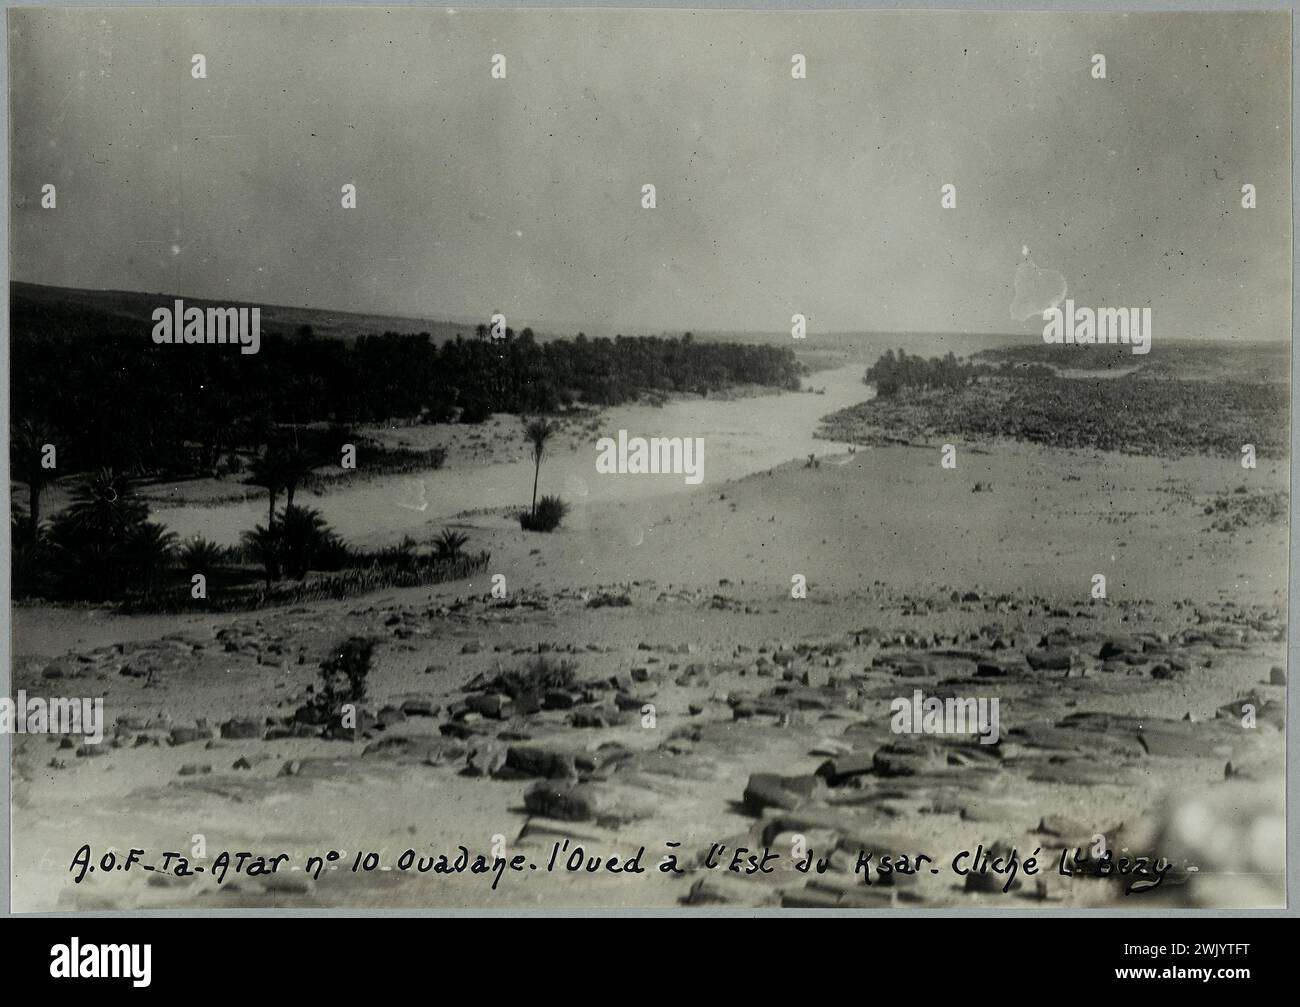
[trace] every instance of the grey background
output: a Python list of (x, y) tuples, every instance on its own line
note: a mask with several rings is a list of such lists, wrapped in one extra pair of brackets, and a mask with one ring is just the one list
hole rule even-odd
[[(13, 177), (27, 183), (10, 201), (14, 279), (57, 285), (145, 291), (427, 318), (482, 318), (495, 311), (545, 332), (784, 331), (794, 310), (806, 313), (811, 331), (1018, 333), (1040, 328), (1010, 317), (1012, 275), (1026, 246), (1039, 266), (1061, 274), (1080, 305), (1152, 307), (1160, 338), (1286, 339), (1290, 221), (1266, 207), (1285, 205), (1289, 143), (1286, 14), (1049, 14), (642, 11), (240, 10), (168, 9), (117, 17), (56, 10), (16, 12), (9, 18)], [(57, 182), (61, 214), (41, 210), (35, 180)], [(356, 182), (361, 213), (332, 212), (347, 181)], [(644, 214), (638, 198), (643, 182), (657, 185), (658, 213)], [(1241, 182), (1257, 186), (1263, 213), (1240, 208)], [(503, 82), (488, 78), (490, 55), (505, 54), (510, 72)], [(957, 186), (957, 214), (938, 206), (941, 184)], [(806, 56), (810, 78), (791, 81), (791, 52)], [(207, 55), (208, 79), (189, 78), (190, 54)], [(1106, 56), (1106, 80), (1090, 78), (1091, 54)]]
[[(48, 238), (33, 230), (35, 225), (26, 222), (34, 215), (9, 195), (9, 170), (4, 173), (3, 183), (6, 198), (0, 201), (0, 222), (22, 252), (24, 265), (28, 262), (27, 247), (58, 249), (62, 243), (63, 253), (50, 252), (51, 259), (42, 263), (38, 258), (29, 275), (11, 275), (11, 279), (31, 279), (43, 282), (96, 285), (90, 276), (115, 275), (112, 270), (122, 268), (120, 263), (113, 263), (106, 249), (95, 245), (93, 232), (108, 222), (94, 222), (80, 237), (76, 234), (51, 236), (55, 240), (48, 245), (43, 244)], [(783, 212), (807, 221), (806, 231), (811, 240), (827, 233), (826, 203), (834, 204), (836, 195), (852, 184), (851, 174), (831, 175), (817, 179), (816, 191), (806, 200), (786, 184), (785, 174), (800, 174), (803, 166), (790, 165), (790, 171), (784, 172), (781, 150), (788, 144), (792, 151), (801, 145), (799, 140), (778, 137), (765, 138), (762, 135), (752, 137), (754, 155), (772, 163), (760, 166), (766, 183), (765, 190)], [(1295, 294), (1294, 227), (1291, 228), (1292, 249), (1278, 248), (1279, 229), (1283, 223), (1261, 211), (1256, 216), (1261, 229), (1257, 239), (1267, 247), (1274, 248), (1272, 259), (1263, 267), (1263, 277), (1249, 276), (1251, 282), (1262, 282), (1265, 288), (1272, 290), (1271, 301), (1262, 305), (1237, 301), (1220, 314), (1212, 316), (1212, 323), (1225, 327), (1255, 326), (1254, 336), (1275, 338), (1278, 325), (1285, 327), (1288, 321), (1268, 314), (1277, 304), (1278, 285), (1285, 282), (1285, 270), (1289, 269), (1292, 275), (1292, 293)], [(280, 286), (269, 285), (264, 293), (241, 286), (230, 291), (230, 296), (273, 303), (311, 303), (320, 306), (352, 306), (355, 309), (444, 316), (457, 313), (454, 308), (439, 309), (440, 302), (435, 296), (425, 308), (418, 299), (404, 305), (380, 301), (358, 303), (356, 298), (365, 295), (365, 284), (348, 289), (339, 302), (330, 302), (323, 277), (313, 273), (308, 265)], [(721, 272), (716, 264), (712, 267), (717, 278), (713, 285), (725, 294), (712, 305), (712, 312), (702, 321), (692, 305), (691, 320), (668, 313), (650, 317), (641, 325), (630, 324), (627, 329), (692, 328), (699, 330), (712, 328), (775, 328), (779, 326), (761, 324), (762, 298), (756, 311), (754, 293), (742, 291), (739, 301), (726, 300), (736, 292), (727, 288), (731, 272)], [(994, 253), (1008, 255), (1005, 262), (994, 258), (994, 265), (1008, 276), (1016, 261), (1019, 243), (1030, 243), (1033, 256), (1042, 266), (1060, 269), (1066, 275), (1074, 292), (1079, 282), (1068, 268), (1070, 255), (1087, 255), (1088, 245), (1102, 239), (1099, 233), (1089, 233), (1085, 220), (1068, 241), (1063, 240), (1046, 245), (1014, 226), (1006, 228), (1005, 240), (995, 244)], [(947, 269), (953, 285), (951, 305), (942, 303), (935, 308), (935, 329), (966, 329), (976, 331), (1008, 331), (1012, 329), (1009, 317), (1004, 324), (995, 319), (1005, 317), (1006, 303), (992, 306), (973, 321), (964, 314), (950, 324), (943, 324), (944, 313), (964, 304), (968, 308), (972, 302), (971, 289), (982, 289), (975, 282), (961, 277), (953, 269), (954, 264), (966, 261), (974, 254), (974, 246), (950, 248), (947, 260), (942, 254), (935, 257), (934, 270), (942, 274)], [(918, 163), (929, 159), (944, 161), (945, 152), (951, 152), (954, 171), (961, 170), (961, 165), (984, 154), (981, 139), (987, 143), (996, 158), (1000, 151), (1007, 157), (1013, 153), (1009, 148), (1010, 136), (981, 137), (958, 129), (917, 129), (911, 142), (916, 145)], [(105, 280), (106, 285), (135, 289), (170, 289), (195, 294), (221, 295), (222, 290), (195, 286), (214, 270), (220, 271), (220, 264), (210, 263), (194, 267), (194, 283), (186, 280), (183, 271), (176, 280), (178, 265), (170, 260), (181, 256), (170, 254), (153, 258), (142, 254), (128, 267), (137, 271), (127, 276), (141, 276), (138, 283), (130, 279)], [(535, 228), (542, 227), (540, 239), (550, 247), (559, 239), (560, 231), (549, 235), (540, 216), (527, 217), (528, 207), (522, 207), (519, 219), (499, 222), (503, 225), (494, 232), (492, 228), (471, 227), (492, 222), (477, 220), (469, 216), (471, 209), (461, 208), (467, 221), (454, 221), (450, 216), (438, 217), (435, 212), (434, 224), (449, 231), (458, 228), (475, 236), (472, 240), (481, 241), (484, 253), (507, 254), (511, 238), (521, 240), (512, 233), (517, 230), (534, 236)], [(744, 5), (697, 3), (698, 10), (723, 10), (723, 9), (829, 10), (829, 9), (893, 10), (1024, 11), (1020, 4), (917, 4), (820, 3), (821, 2), (786, 4), (757, 2)], [(1015, 193), (1019, 183), (1035, 184), (1062, 166), (1049, 151), (1046, 157), (1039, 159), (1016, 151), (1025, 164), (1003, 185), (991, 184), (989, 193), (977, 199), (977, 205), (988, 212), (989, 220), (1015, 212), (1020, 201)], [(537, 318), (539, 326), (549, 319), (561, 325), (575, 314), (585, 318), (585, 312), (599, 310), (601, 297), (611, 299), (611, 290), (617, 290), (618, 281), (609, 277), (602, 283), (592, 284), (574, 312), (566, 316), (561, 303), (548, 299), (547, 287), (564, 282), (562, 277), (540, 277), (532, 290), (533, 299), (521, 306), (525, 316)], [(1157, 157), (1170, 146), (1179, 147), (1181, 154), (1208, 153), (1197, 146), (1181, 148), (1188, 140), (1166, 132), (1160, 123), (1143, 121), (1141, 106), (1133, 107), (1136, 122), (1129, 125), (1141, 124), (1126, 140), (1139, 150)], [(1077, 161), (1066, 160), (1070, 182), (1080, 187), (1073, 198), (1079, 207), (1106, 205), (1108, 189), (1094, 188), (1099, 176), (1089, 156)], [(568, 912), (562, 910), (529, 910), (511, 907), (503, 910), (425, 910), (426, 915), (492, 916), (503, 915), (672, 915), (664, 912), (612, 909), (607, 911), (580, 910)], [(1107, 53), (1108, 69), (1112, 76), (1122, 72), (1111, 58), (1111, 51), (1132, 53), (1136, 58), (1146, 53), (1154, 53), (1155, 62), (1149, 65), (1152, 86), (1160, 86), (1158, 48), (1151, 49), (1151, 40), (1139, 36), (1125, 40), (1121, 33), (1094, 50)], [(907, 178), (896, 179), (897, 189), (889, 192), (888, 205), (908, 196), (910, 183), (919, 191), (923, 191), (933, 206), (938, 201), (933, 198), (940, 181), (959, 181), (959, 206), (969, 206), (976, 195), (960, 179), (939, 178), (940, 170), (909, 182)], [(419, 915), (407, 911), (382, 911), (365, 913), (350, 910), (310, 911), (310, 910), (240, 911), (239, 913), (197, 911), (152, 912), (139, 915), (197, 916), (197, 915), (268, 915), (268, 916), (337, 915), (337, 916), (357, 916), (357, 915)], [(1122, 8), (1093, 2), (1049, 3), (1041, 1), (1035, 5), (1035, 10), (1126, 11), (1172, 11), (1186, 6), (1178, 3), (1126, 3)], [(880, 319), (856, 319), (854, 312), (857, 309), (850, 299), (831, 306), (824, 328), (889, 329), (888, 316)], [(889, 284), (884, 289), (900, 289), (900, 295), (913, 306), (921, 303), (931, 288), (924, 277), (884, 274), (872, 275), (872, 284)], [(665, 156), (670, 160), (681, 150), (670, 137), (669, 122), (677, 112), (655, 117), (664, 133), (657, 144), (648, 144), (645, 150), (627, 151), (628, 162), (638, 164), (643, 157)], [(7, 620), (9, 618), (9, 585), (7, 575), (0, 587), (0, 618), (5, 619), (3, 636), (0, 636), (0, 688), (7, 694), (9, 683), (10, 641)], [(1208, 150), (1210, 160), (1198, 160), (1189, 166), (1199, 174), (1192, 183), (1194, 193), (1200, 185), (1207, 184), (1201, 174), (1211, 177), (1207, 166), (1215, 156), (1256, 157), (1261, 166), (1279, 156), (1266, 148), (1258, 150)], [(676, 278), (672, 269), (655, 292), (656, 299), (670, 296), (683, 282), (695, 282), (694, 274), (704, 269), (708, 281), (709, 261), (678, 263)], [(1119, 252), (1113, 275), (1096, 278), (1096, 293), (1090, 299), (1102, 304), (1124, 304), (1131, 302), (1107, 291), (1114, 291), (1116, 283), (1122, 283), (1126, 265), (1123, 250)], [(1288, 746), (1288, 865), (1296, 864), (1300, 852), (1291, 816), (1296, 798), (1295, 751)], [(913, 84), (905, 74), (894, 74), (892, 80), (879, 80), (900, 112), (910, 103), (909, 96), (924, 95), (923, 85)], [(1203, 314), (1207, 303), (1196, 300), (1204, 293), (1192, 275), (1184, 271), (1180, 274), (1170, 271), (1168, 276), (1150, 276), (1149, 284), (1173, 283), (1181, 295), (1185, 291), (1193, 304), (1200, 304), (1197, 314)], [(753, 230), (752, 214), (738, 214), (729, 222), (734, 226), (733, 240), (738, 248), (748, 244), (764, 246), (767, 240), (762, 229)], [(988, 916), (998, 914), (987, 910), (890, 910), (887, 914), (867, 911), (844, 911), (843, 915), (891, 915), (891, 916)], [(1269, 912), (1201, 911), (1190, 915), (1214, 917), (1296, 915), (1296, 880), (1294, 870), (1288, 872), (1289, 910)], [(566, 52), (581, 53), (584, 43), (573, 37), (582, 33), (583, 23), (580, 17), (559, 17), (557, 24), (574, 21), (577, 25), (567, 24), (554, 35), (556, 45), (566, 47)], [(1, 313), (5, 325), (5, 338), (0, 346), (0, 366), (6, 378), (0, 386), (0, 400), (6, 421), (8, 419), (8, 285), (2, 295), (6, 299)], [(637, 291), (644, 289), (643, 271), (654, 269), (653, 262), (662, 259), (662, 249), (677, 247), (672, 232), (663, 235), (663, 248), (652, 249), (639, 268), (643, 270), (623, 279), (628, 286), (638, 283)], [(10, 101), (0, 104), (0, 116), (3, 116), (5, 129), (0, 130), (0, 141), (5, 147), (5, 161), (9, 164), (11, 155), (21, 164), (24, 159), (42, 156), (40, 152), (18, 150), (11, 152), (8, 144)], [(113, 227), (151, 218), (144, 205), (129, 202), (119, 206), (112, 220)], [(1280, 7), (1277, 4), (1225, 3), (1215, 5), (1214, 10), (1291, 10), (1292, 47), (1295, 44), (1294, 6)], [(1037, 220), (1042, 215), (1058, 212), (1071, 220), (1077, 220), (1076, 204), (1067, 197), (1063, 207), (1040, 203), (1029, 210), (1030, 218)], [(627, 7), (627, 8), (675, 8), (680, 4), (638, 3), (634, 5), (567, 3), (562, 5), (529, 3), (530, 8)], [(392, 214), (399, 214), (404, 185), (395, 180), (387, 197), (382, 188), (373, 196), (361, 182), (359, 199), (388, 198), (392, 201)], [(31, 113), (48, 115), (50, 110), (41, 108), (46, 90), (37, 82), (22, 96), (24, 115), (31, 103)], [(9, 900), (9, 856), (8, 842), (0, 849), (0, 904), (7, 908)], [(873, 202), (879, 194), (863, 193), (853, 215), (866, 219), (877, 209), (887, 209), (886, 202), (878, 206)], [(110, 120), (121, 105), (115, 108), (111, 91), (104, 92), (102, 111), (111, 118), (103, 127), (103, 134), (110, 138), (121, 129)], [(775, 915), (805, 915), (797, 911), (772, 911), (771, 913), (756, 910), (716, 910), (707, 915), (732, 916)], [(1296, 546), (1293, 538), (1291, 547), (1291, 608), (1289, 622), (1294, 626), (1298, 608), (1295, 588)], [(1240, 275), (1230, 260), (1241, 258), (1242, 249), (1225, 249), (1223, 267), (1236, 283), (1248, 278)], [(610, 206), (610, 216), (591, 222), (593, 236), (617, 225), (617, 214), (625, 211)], [(1170, 910), (1105, 910), (1105, 916), (1171, 916)], [(61, 261), (76, 261), (82, 271), (63, 280), (49, 272)], [(308, 146), (294, 152), (301, 159), (301, 169), (309, 174), (321, 162)], [(1093, 913), (1064, 910), (1006, 910), (1024, 915), (1087, 916)], [(0, 787), (0, 811), (5, 816), (6, 836), (8, 835), (9, 783), (7, 772)], [(966, 97), (960, 98), (957, 106), (962, 118), (982, 123), (986, 120), (978, 118), (980, 105), (965, 106)], [(6, 83), (9, 79), (9, 25), (5, 23), (4, 45), (0, 46), (0, 63), (2, 63)], [(181, 3), (170, 7), (215, 8), (215, 7), (266, 7), (255, 3), (222, 3), (222, 4)], [(735, 89), (729, 100), (743, 106), (744, 72), (723, 89)], [(457, 9), (518, 8), (517, 4), (481, 2), (457, 4)], [(1231, 100), (1226, 95), (1211, 101), (1212, 114), (1231, 113)], [(328, 235), (312, 234), (298, 237), (297, 248), (310, 250), (313, 241), (329, 241)], [(1054, 130), (1062, 127), (1055, 116), (1040, 117), (1032, 120), (1041, 130)], [(60, 7), (131, 7), (131, 4), (102, 3), (50, 5), (49, 9), (56, 11)], [(410, 151), (391, 158), (398, 169), (406, 169), (407, 158), (421, 155), (420, 151)], [(364, 179), (368, 169), (382, 177), (384, 166), (377, 161), (367, 169), (362, 163), (354, 173)], [(810, 74), (816, 72), (818, 52), (791, 45), (791, 51), (804, 51), (810, 60)], [(0, 453), (0, 478), (8, 485), (8, 452)], [(320, 120), (325, 123), (337, 125), (340, 115), (326, 106)], [(411, 249), (412, 256), (436, 250), (422, 245), (423, 236), (417, 236)], [(1294, 313), (1293, 309), (1289, 321), (1292, 329), (1293, 364), (1292, 365), (1293, 390), (1296, 379)], [(9, 569), (8, 541), (0, 543), (0, 558), (6, 571)], [(493, 165), (490, 149), (475, 149), (479, 162)], [(281, 248), (265, 248), (268, 261), (278, 261), (285, 254)], [(741, 133), (727, 134), (726, 142), (719, 144), (719, 149), (743, 137), (746, 123), (741, 123)], [(1297, 499), (1295, 468), (1292, 467), (1292, 517), (1296, 514)], [(9, 737), (0, 735), (0, 751), (8, 765)], [(982, 92), (977, 95), (980, 103), (996, 103), (1000, 95)], [(323, 177), (318, 183), (337, 195), (336, 179)], [(220, 223), (200, 219), (189, 224), (197, 231)], [(981, 44), (996, 48), (1002, 40), (980, 34)], [(537, 164), (523, 164), (524, 177), (536, 178)], [(788, 233), (789, 222), (776, 221), (772, 234)], [(833, 286), (843, 286), (848, 276), (837, 275), (830, 277), (829, 291)], [(66, 242), (70, 239), (84, 242), (70, 258)], [(671, 186), (659, 185), (661, 206), (670, 197)], [(774, 267), (756, 260), (752, 264), (760, 276)], [(1084, 129), (1097, 126), (1100, 120), (1085, 115), (1081, 121)], [(564, 68), (547, 70), (558, 83), (568, 73)], [(1292, 445), (1300, 432), (1295, 411), (1292, 412)], [(162, 221), (175, 227), (176, 219), (168, 219), (166, 197), (162, 204)], [(1292, 723), (1297, 709), (1295, 695), (1290, 696), (1289, 723)], [(87, 136), (83, 124), (69, 133), (69, 143), (78, 135)], [(502, 184), (509, 186), (509, 165), (501, 165), (494, 169), (505, 173)], [(1256, 181), (1262, 193), (1270, 180), (1276, 186), (1286, 183), (1280, 179)], [(349, 6), (391, 9), (390, 5), (357, 3)], [(147, 171), (149, 165), (158, 163), (156, 159), (142, 158), (138, 164)], [(531, 262), (532, 254), (521, 248), (519, 262)], [(1299, 180), (1292, 158), (1292, 186), (1294, 192)], [(596, 152), (608, 149), (608, 138), (591, 149)], [(781, 313), (789, 314), (784, 305), (779, 308), (773, 303), (772, 310), (778, 318)], [(852, 95), (846, 90), (843, 98), (846, 110), (851, 107)], [(802, 279), (805, 285), (820, 282), (812, 273)], [(1060, 103), (1061, 96), (1044, 94), (1044, 101)], [(443, 5), (403, 5), (407, 7), (428, 7), (435, 10), (445, 9)], [(685, 114), (689, 95), (678, 93)], [(220, 185), (238, 185), (238, 179), (217, 180)], [(1133, 196), (1132, 188), (1115, 190), (1126, 198)], [(825, 139), (807, 140), (814, 151)], [(9, 247), (0, 253), (5, 256), (6, 272), (9, 272)], [(1289, 657), (1297, 652), (1294, 637), (1289, 645)], [(934, 249), (939, 245), (933, 234), (927, 248)], [(314, 7), (327, 5), (276, 5), (277, 7)], [(792, 128), (803, 128), (803, 120), (792, 120)], [(172, 192), (177, 201), (183, 203), (185, 193)], [(648, 171), (646, 181), (658, 181), (653, 175), (660, 172)], [(1292, 92), (1295, 90), (1295, 66), (1292, 60)], [(1057, 259), (1045, 253), (1045, 249), (1059, 252)], [(611, 315), (611, 325), (622, 322), (617, 315)], [(80, 918), (115, 914), (77, 914)], [(184, 237), (184, 228), (175, 238), (178, 245)], [(1294, 104), (1292, 109), (1292, 137), (1295, 132)], [(20, 96), (17, 86), (10, 100), (18, 100)], [(914, 321), (908, 325), (912, 330), (923, 327)], [(60, 200), (66, 199), (64, 186), (60, 186)], [(232, 119), (243, 113), (236, 109), (231, 110)], [(363, 156), (364, 145), (358, 145), (358, 157)], [(1123, 939), (1122, 928), (1117, 932), (1117, 943)], [(750, 203), (741, 204), (738, 210), (753, 207)], [(737, 324), (724, 324), (727, 319), (736, 318)], [(325, 59), (328, 46), (317, 55)], [(379, 245), (365, 255), (376, 255)], [(821, 125), (834, 129), (835, 121)], [(496, 50), (510, 53), (508, 45)], [(256, 93), (249, 92), (249, 100), (256, 100)], [(749, 313), (737, 317), (736, 311), (744, 310)], [(937, 24), (942, 27), (946, 19), (941, 16)], [(581, 248), (574, 247), (574, 255), (581, 254)], [(782, 275), (781, 270), (775, 269), (772, 276)], [(539, 97), (544, 100), (547, 92), (543, 89)], [(1169, 236), (1176, 239), (1177, 231), (1171, 231)], [(156, 183), (164, 185), (161, 174)], [(826, 915), (815, 911), (806, 915)], [(1127, 263), (1131, 269), (1136, 257)], [(1023, 18), (1032, 18), (1032, 14), (1022, 14)], [(248, 184), (260, 184), (256, 178)], [(148, 183), (141, 188), (151, 191)], [(8, 10), (18, 5), (6, 4)], [(287, 65), (294, 65), (293, 60), (286, 60)], [(868, 149), (863, 150), (864, 157), (868, 156)], [(725, 225), (728, 220), (714, 222)], [(1134, 929), (1140, 934), (1144, 932), (1141, 928)], [(189, 51), (204, 51), (196, 47)], [(616, 81), (607, 82), (616, 87)], [(87, 185), (93, 176), (87, 176)], [(517, 63), (511, 62), (512, 71)], [(645, 303), (652, 307), (653, 300)], [(514, 311), (514, 306), (504, 305)]]

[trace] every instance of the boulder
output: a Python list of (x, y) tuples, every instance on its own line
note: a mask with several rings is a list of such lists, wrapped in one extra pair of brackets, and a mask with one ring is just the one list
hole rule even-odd
[(768, 807), (786, 810), (793, 810), (805, 804), (820, 782), (817, 777), (806, 776), (798, 777), (787, 777), (776, 774), (760, 773), (751, 775), (744, 791), (743, 798), (746, 809), (755, 814), (760, 814)]
[(1035, 671), (1050, 670), (1069, 671), (1074, 661), (1074, 655), (1071, 650), (1057, 647), (1052, 649), (1031, 651), (1025, 656), (1030, 667)]
[(264, 725), (257, 720), (234, 718), (220, 725), (220, 733), (222, 738), (240, 740), (260, 738), (264, 731)]
[(169, 734), (168, 739), (171, 745), (182, 745), (212, 738), (212, 733), (208, 728), (190, 727), (174, 727)]
[(636, 789), (601, 783), (583, 783), (571, 784), (554, 781), (534, 783), (524, 794), (524, 806), (529, 812), (564, 821), (594, 821), (598, 824), (609, 827), (653, 816), (657, 810), (658, 800), (655, 796)]

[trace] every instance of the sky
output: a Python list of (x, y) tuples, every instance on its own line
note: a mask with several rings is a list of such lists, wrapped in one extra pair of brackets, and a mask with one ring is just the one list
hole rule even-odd
[[(10, 11), (12, 277), (18, 280), (434, 318), (483, 318), (499, 309), (513, 326), (642, 332), (789, 329), (793, 313), (807, 316), (810, 336), (837, 331), (1040, 332), (1041, 318), (1013, 318), (1014, 276), (1028, 262), (1038, 277), (1060, 275), (1076, 305), (1152, 308), (1154, 338), (1289, 339), (1291, 266), (1289, 14), (1050, 13), (314, 10), (174, 9)], [(56, 185), (57, 209), (41, 209), (41, 185)], [(207, 79), (191, 78), (191, 54), (206, 56)], [(357, 185), (357, 209), (340, 206), (343, 184)], [(1256, 186), (1258, 208), (1241, 208), (1241, 185)], [(807, 57), (807, 79), (790, 76), (794, 53)], [(956, 208), (941, 207), (942, 185), (956, 186)], [(1092, 78), (1093, 54), (1105, 55), (1106, 79)], [(644, 184), (656, 185), (656, 208), (641, 207)], [(506, 56), (506, 79), (491, 78), (496, 53)]]

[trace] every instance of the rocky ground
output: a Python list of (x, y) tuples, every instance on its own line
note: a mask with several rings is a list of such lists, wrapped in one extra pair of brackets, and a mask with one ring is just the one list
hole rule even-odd
[[(103, 696), (110, 731), (98, 747), (46, 736), (13, 736), (13, 903), (20, 911), (160, 906), (985, 906), (1269, 906), (1283, 902), (1287, 526), (1268, 511), (1225, 523), (1214, 501), (1285, 493), (1286, 465), (1144, 458), (962, 444), (954, 471), (928, 448), (882, 448), (790, 464), (672, 498), (578, 504), (559, 533), (535, 536), (492, 514), (465, 522), (473, 547), (493, 554), (485, 577), (251, 614), (121, 617), (94, 608), (20, 607), (13, 612), (14, 687), (32, 695)], [(356, 729), (306, 723), (299, 712), (317, 693), (320, 665), (351, 635), (378, 641)], [(949, 735), (894, 733), (890, 704), (921, 690), (924, 696), (999, 699), (998, 744)], [(83, 843), (94, 851), (139, 849), (154, 867), (173, 851), (204, 871), (95, 871), (76, 884), (69, 868)], [(1102, 849), (1168, 863), (1158, 887), (1126, 896), (1132, 874), (1095, 878)], [(493, 862), (524, 858), (501, 875), (419, 870), (464, 848)], [(583, 856), (643, 856), (645, 874), (571, 871), (564, 865), (579, 845)], [(962, 850), (1005, 857), (1014, 847), (1018, 872), (961, 875), (951, 863)], [(222, 852), (290, 856), (274, 874), (222, 869)], [(729, 871), (737, 847), (774, 854), (763, 874)], [(880, 856), (930, 857), (918, 873), (879, 875)], [(1069, 878), (1059, 871), (1061, 849), (1081, 851)], [(808, 850), (825, 873), (794, 868)], [(1107, 597), (1092, 598), (1097, 572), (1107, 575)], [(791, 597), (795, 575), (806, 578), (807, 598)], [(506, 597), (491, 595), (494, 574), (505, 576)], [(681, 873), (657, 869), (671, 852)]]
[[(592, 589), (391, 601), (234, 617), (209, 630), (17, 662), (15, 686), (33, 694), (105, 694), (111, 730), (97, 748), (41, 736), (15, 737), (15, 907), (28, 910), (177, 906), (354, 905), (688, 905), (803, 906), (1106, 904), (1278, 905), (1282, 897), (1285, 626), (1280, 612), (1258, 605), (1059, 604), (1039, 597), (942, 590), (914, 597), (880, 587), (830, 605), (794, 599), (778, 603), (726, 585), (705, 591), (626, 582)], [(317, 683), (317, 667), (342, 637), (356, 634), (380, 640), (357, 729), (325, 732), (294, 717)], [(889, 704), (920, 689), (925, 695), (998, 697), (1002, 737), (992, 746), (965, 737), (893, 734)], [(220, 850), (291, 856), (273, 876), (99, 872), (74, 885), (67, 868), (82, 842), (95, 850), (141, 848), (155, 865), (171, 850), (211, 869)], [(1166, 858), (1172, 866), (1157, 889), (1126, 897), (1127, 877), (1062, 877), (1059, 850), (1081, 848), (1080, 871), (1094, 867), (1099, 836), (1115, 851)], [(402, 851), (455, 857), (459, 845), (486, 856), (522, 857), (540, 867), (500, 877), (396, 870)], [(644, 876), (545, 870), (556, 841), (595, 855), (626, 857), (646, 847)], [(1040, 858), (1038, 876), (956, 875), (949, 867), (955, 853), (978, 848)], [(854, 871), (862, 848), (879, 855), (929, 855), (939, 872), (885, 876)], [(726, 869), (737, 847), (773, 851), (772, 872), (750, 876)], [(342, 856), (316, 879), (295, 868), (333, 848)], [(825, 874), (792, 869), (805, 848), (827, 859)], [(381, 855), (376, 871), (351, 870), (357, 848)], [(679, 856), (680, 875), (656, 871), (666, 852)]]

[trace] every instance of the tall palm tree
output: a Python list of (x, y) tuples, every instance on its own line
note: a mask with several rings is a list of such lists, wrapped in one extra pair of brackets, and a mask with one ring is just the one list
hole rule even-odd
[(535, 516), (540, 465), (546, 444), (557, 429), (551, 422), (541, 419), (534, 419), (525, 423), (525, 439), (531, 445), (535, 464), (535, 476), (532, 499), (531, 512)]
[(74, 491), (71, 503), (61, 518), (80, 540), (96, 540), (102, 543), (122, 543), (148, 516), (148, 506), (134, 496), (130, 480), (127, 476), (107, 468), (99, 470), (85, 478)]
[[(75, 488), (70, 506), (54, 519), (50, 532), (50, 540), (65, 589), (75, 597), (107, 598), (115, 596), (127, 582), (127, 573), (133, 566), (131, 544), (147, 522), (148, 506), (134, 496), (129, 478), (110, 469), (102, 469), (89, 475)], [(148, 550), (148, 541), (141, 539), (136, 543)]]
[(292, 508), (297, 487), (312, 477), (314, 468), (310, 455), (295, 443), (282, 449), (280, 453), (280, 473), (286, 495), (286, 508)]
[(51, 440), (50, 431), (43, 425), (29, 419), (22, 421), (11, 428), (11, 464), (15, 473), (28, 486), (28, 506), (26, 536), (29, 545), (35, 546), (38, 542), (40, 522), (40, 497), (44, 487), (50, 480), (51, 472), (41, 466), (43, 446)]
[(268, 531), (274, 531), (276, 502), (279, 491), (286, 485), (282, 457), (272, 444), (268, 444), (265, 450), (254, 458), (251, 464), (247, 483), (265, 488), (268, 492), (269, 500)]

